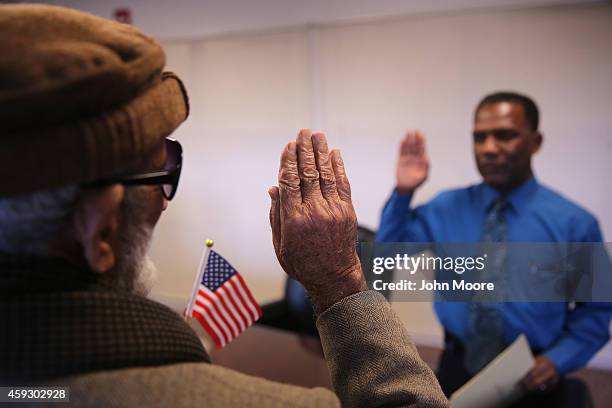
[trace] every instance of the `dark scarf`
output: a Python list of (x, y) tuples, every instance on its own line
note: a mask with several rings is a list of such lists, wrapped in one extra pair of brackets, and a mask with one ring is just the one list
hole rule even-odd
[(177, 313), (163, 305), (136, 295), (115, 290), (110, 284), (89, 271), (78, 268), (61, 260), (0, 255), (0, 385), (16, 385), (15, 381), (33, 382), (58, 377), (102, 370), (173, 364), (183, 362), (211, 362), (198, 337)]

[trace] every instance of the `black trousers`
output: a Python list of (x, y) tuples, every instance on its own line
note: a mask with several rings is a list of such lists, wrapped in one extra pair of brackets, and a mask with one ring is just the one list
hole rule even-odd
[[(514, 408), (544, 408), (548, 407), (573, 408), (593, 408), (594, 406), (589, 390), (585, 383), (577, 379), (562, 378), (557, 386), (545, 392), (532, 393), (525, 396), (511, 406)], [(440, 359), (437, 372), (437, 376), (444, 393), (448, 398), (455, 391), (468, 381), (472, 377), (466, 370), (464, 364), (464, 347), (460, 340), (446, 332), (445, 335), (445, 348)]]

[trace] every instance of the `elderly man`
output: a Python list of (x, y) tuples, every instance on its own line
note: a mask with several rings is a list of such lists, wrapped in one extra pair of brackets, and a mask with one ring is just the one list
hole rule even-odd
[(165, 56), (157, 43), (134, 28), (56, 6), (0, 6), (0, 74), (0, 117), (3, 129), (0, 156), (0, 322), (0, 385), (7, 386), (38, 384), (71, 386), (71, 402), (76, 406), (349, 406), (407, 406), (442, 407), (448, 404), (432, 372), (418, 356), (403, 327), (382, 296), (367, 290), (355, 251), (356, 221), (343, 164), (338, 150), (329, 152), (324, 135), (304, 130), (282, 152), (278, 187), (272, 187), (270, 219), (277, 256), (285, 271), (305, 286), (318, 310), (318, 325), (336, 393), (322, 389), (306, 389), (256, 378), (211, 365), (202, 343), (177, 313), (144, 297), (150, 286), (151, 264), (145, 256), (154, 226), (176, 190), (181, 167), (181, 144), (166, 137), (186, 118), (188, 108), (185, 90), (176, 75), (162, 72)]
[[(443, 192), (430, 202), (415, 208), (409, 206), (415, 192), (428, 176), (429, 166), (424, 137), (420, 131), (410, 131), (402, 141), (397, 167), (397, 186), (383, 211), (377, 240), (387, 242), (445, 242), (466, 243), (483, 241), (512, 242), (601, 242), (602, 238), (596, 219), (589, 213), (556, 192), (540, 184), (533, 175), (531, 161), (542, 145), (543, 137), (538, 129), (539, 113), (535, 103), (528, 97), (512, 92), (499, 92), (484, 97), (475, 110), (473, 137), (474, 156), (483, 182), (477, 185)], [(520, 383), (532, 394), (520, 402), (521, 406), (583, 406), (581, 400), (588, 400), (583, 384), (573, 381), (563, 381), (563, 376), (583, 366), (608, 340), (612, 305), (604, 303), (579, 303), (574, 306), (563, 302), (510, 302), (494, 305), (493, 312), (462, 302), (440, 302), (435, 304), (435, 310), (445, 331), (445, 350), (438, 369), (438, 377), (445, 393), (451, 395), (523, 332), (535, 354), (535, 365)], [(494, 318), (485, 319), (481, 310)], [(487, 322), (478, 326), (475, 322)]]

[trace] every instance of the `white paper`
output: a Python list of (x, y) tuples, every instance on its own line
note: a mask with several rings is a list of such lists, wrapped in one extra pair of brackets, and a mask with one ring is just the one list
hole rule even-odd
[(496, 408), (508, 406), (523, 394), (516, 385), (534, 365), (534, 359), (525, 336), (521, 334), (514, 343), (509, 346), (475, 376), (452, 395), (450, 401), (453, 408)]

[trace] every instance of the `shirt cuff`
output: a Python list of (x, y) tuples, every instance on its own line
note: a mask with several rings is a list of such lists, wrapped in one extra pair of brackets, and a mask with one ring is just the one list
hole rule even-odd
[(593, 355), (586, 350), (585, 349), (585, 345), (581, 342), (569, 336), (565, 336), (558, 341), (553, 347), (542, 354), (550, 359), (556, 367), (560, 375), (564, 375), (584, 366)]

